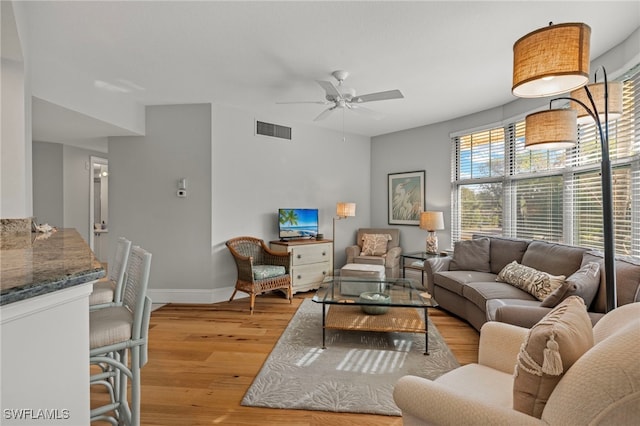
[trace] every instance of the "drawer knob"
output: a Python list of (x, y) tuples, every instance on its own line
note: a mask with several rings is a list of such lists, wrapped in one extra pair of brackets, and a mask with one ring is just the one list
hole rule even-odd
[(303, 258), (302, 257), (301, 254), (298, 254), (297, 257), (299, 259)]
[(301, 279), (302, 278), (301, 275), (297, 275), (297, 279)]
[(326, 252), (322, 252), (322, 256), (326, 256)]

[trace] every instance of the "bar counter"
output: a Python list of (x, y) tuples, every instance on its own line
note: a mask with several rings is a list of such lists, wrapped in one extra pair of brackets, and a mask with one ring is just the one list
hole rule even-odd
[(97, 279), (104, 276), (105, 272), (82, 237), (72, 228), (47, 234), (7, 231), (0, 233), (0, 334), (1, 338), (0, 373), (0, 405), (3, 425), (34, 425), (51, 424), (69, 426), (89, 425), (90, 414), (89, 363), (89, 296)]
[(24, 232), (3, 233), (0, 237), (0, 305), (8, 304), (71, 287), (101, 278), (106, 274), (104, 270), (85, 241), (75, 229), (64, 229), (47, 234)]

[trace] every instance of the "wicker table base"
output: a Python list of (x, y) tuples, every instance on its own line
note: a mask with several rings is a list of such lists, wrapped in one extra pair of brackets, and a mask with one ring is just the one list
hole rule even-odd
[[(331, 305), (324, 316), (323, 325), (324, 329), (335, 329), (386, 332), (394, 332), (425, 333), (425, 354), (428, 354), (428, 346), (427, 309), (424, 307), (424, 319), (417, 308), (403, 307), (390, 307), (386, 314), (378, 315), (369, 315), (362, 312), (361, 306), (341, 306)], [(326, 348), (325, 341), (324, 330), (323, 331), (323, 349)]]

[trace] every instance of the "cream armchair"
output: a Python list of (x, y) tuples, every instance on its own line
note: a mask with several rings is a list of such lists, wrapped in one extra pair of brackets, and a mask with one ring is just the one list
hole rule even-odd
[[(399, 244), (400, 234), (398, 228), (361, 228), (357, 230), (356, 244), (346, 248), (347, 264), (353, 263), (358, 264), (372, 264), (385, 266), (385, 272), (386, 278), (397, 278), (400, 274), (400, 257), (402, 250)], [(373, 235), (389, 235), (384, 253), (369, 254), (363, 253), (364, 238), (366, 234)]]
[(618, 425), (637, 425), (640, 418), (640, 363), (638, 359), (640, 352), (640, 302), (622, 306), (608, 313), (593, 327), (594, 346), (580, 357), (562, 377), (550, 395), (539, 419), (513, 409), (513, 374), (518, 352), (528, 330), (505, 323), (489, 322), (482, 326), (477, 364), (468, 364), (445, 374), (433, 381), (413, 376), (405, 376), (398, 381), (394, 389), (394, 400), (402, 411), (403, 425), (478, 425), (482, 424), (501, 425), (589, 425), (613, 424)]

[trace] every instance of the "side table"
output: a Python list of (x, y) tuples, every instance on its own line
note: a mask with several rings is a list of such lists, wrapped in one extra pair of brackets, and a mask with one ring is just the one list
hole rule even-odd
[(423, 267), (415, 266), (411, 264), (407, 264), (407, 260), (420, 261), (425, 262), (427, 259), (441, 257), (441, 254), (431, 254), (424, 251), (415, 251), (417, 252), (401, 253), (402, 278), (406, 278), (405, 271), (407, 269), (411, 269), (420, 271), (422, 288), (424, 288), (424, 271)]

